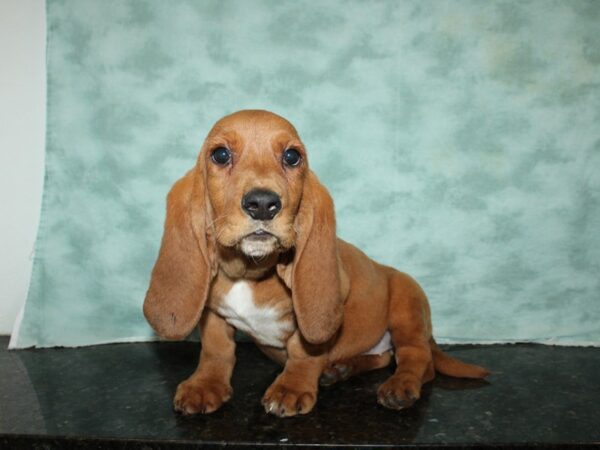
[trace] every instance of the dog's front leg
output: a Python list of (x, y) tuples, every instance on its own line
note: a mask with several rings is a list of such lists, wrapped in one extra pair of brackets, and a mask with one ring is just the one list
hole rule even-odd
[(304, 341), (298, 330), (287, 342), (287, 353), (288, 357), (283, 371), (269, 387), (263, 397), (262, 402), (266, 412), (282, 417), (287, 417), (310, 412), (316, 403), (319, 378), (327, 362), (327, 355), (325, 347), (311, 345)]
[(184, 414), (209, 413), (213, 412), (231, 397), (232, 393), (230, 381), (235, 361), (235, 352), (234, 329), (226, 323), (224, 319), (205, 308), (200, 324), (200, 330), (202, 346), (199, 364), (195, 372), (186, 380), (179, 384), (174, 400), (174, 406), (175, 410)]

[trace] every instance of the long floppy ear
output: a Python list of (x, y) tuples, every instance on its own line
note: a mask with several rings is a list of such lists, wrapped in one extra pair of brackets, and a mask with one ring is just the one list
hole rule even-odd
[(298, 231), (291, 280), (293, 305), (301, 334), (309, 343), (318, 344), (328, 341), (341, 325), (343, 313), (343, 301), (340, 290), (341, 284), (338, 257), (334, 207), (332, 198), (313, 173), (309, 172), (305, 181), (301, 202), (295, 224)]
[(215, 271), (211, 264), (206, 234), (207, 212), (204, 183), (202, 171), (197, 167), (175, 183), (168, 195), (166, 218), (159, 255), (152, 272), (150, 284), (144, 303), (144, 315), (157, 334), (168, 339), (182, 339), (190, 333), (199, 320), (210, 289), (211, 281)]

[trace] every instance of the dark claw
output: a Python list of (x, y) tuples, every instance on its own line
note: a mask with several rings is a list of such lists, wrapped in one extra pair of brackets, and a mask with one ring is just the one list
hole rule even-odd
[(330, 373), (326, 372), (324, 372), (321, 376), (319, 380), (319, 384), (322, 386), (329, 386), (333, 384), (337, 381), (335, 376)]
[(411, 402), (411, 404), (418, 400), (418, 397), (413, 393), (408, 391), (407, 396)]
[(386, 397), (387, 404), (388, 403), (392, 408), (396, 409), (400, 409), (405, 408), (410, 405), (409, 404), (408, 402), (401, 398), (391, 393)]
[(348, 366), (344, 365), (339, 365), (335, 364), (334, 367), (341, 377), (341, 379), (345, 379), (344, 380), (349, 377), (350, 373), (350, 369)]
[(412, 405), (412, 403), (405, 400), (397, 396), (391, 392), (388, 392), (385, 396), (379, 397), (378, 402), (383, 406), (392, 409), (398, 410), (406, 408)]

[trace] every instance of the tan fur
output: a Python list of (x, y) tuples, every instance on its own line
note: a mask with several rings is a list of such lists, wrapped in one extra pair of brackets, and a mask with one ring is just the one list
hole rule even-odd
[[(391, 355), (361, 355), (376, 344), (388, 329), (391, 334), (397, 366), (395, 373), (378, 389), (378, 401), (388, 408), (399, 409), (409, 406), (419, 398), (421, 385), (434, 377), (435, 371), (461, 377), (484, 377), (489, 373), (481, 367), (466, 364), (444, 355), (433, 340), (429, 307), (425, 294), (416, 282), (407, 275), (373, 261), (358, 249), (336, 237), (333, 200), (308, 166), (306, 151), (294, 127), (283, 118), (265, 111), (240, 111), (218, 121), (207, 136), (194, 169), (175, 184), (168, 197), (164, 236), (144, 305), (146, 318), (160, 336), (173, 339), (183, 338), (200, 321), (202, 344), (200, 363), (195, 373), (178, 387), (174, 402), (176, 410), (189, 414), (212, 412), (231, 396), (230, 377), (235, 363), (233, 329), (219, 313), (219, 306), (236, 281), (246, 280), (251, 288), (255, 308), (272, 308), (281, 320), (297, 324), (296, 328), (281, 336), (284, 348), (260, 346), (265, 353), (283, 365), (284, 369), (264, 395), (263, 402), (266, 412), (287, 416), (309, 412), (316, 402), (319, 377), (328, 377), (330, 383), (357, 373), (388, 365)], [(255, 188), (267, 189), (280, 195), (282, 209), (273, 220), (261, 222), (252, 219), (241, 209), (241, 197)], [(269, 252), (260, 258), (248, 257), (241, 252), (241, 242), (259, 228), (271, 234)], [(225, 166), (211, 162), (212, 150), (226, 146), (232, 153), (231, 163)], [(282, 153), (291, 147), (300, 152), (303, 160), (296, 168), (282, 164)]]

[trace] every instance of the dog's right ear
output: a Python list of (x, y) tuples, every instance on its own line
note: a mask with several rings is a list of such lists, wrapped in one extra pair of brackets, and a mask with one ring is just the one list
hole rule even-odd
[(187, 336), (198, 323), (209, 292), (212, 279), (216, 272), (212, 262), (214, 257), (207, 241), (206, 227), (209, 219), (206, 205), (204, 177), (201, 169), (196, 167), (175, 183), (168, 195), (166, 218), (163, 236), (158, 258), (152, 271), (150, 284), (144, 303), (144, 316), (159, 336), (169, 339), (181, 339)]

